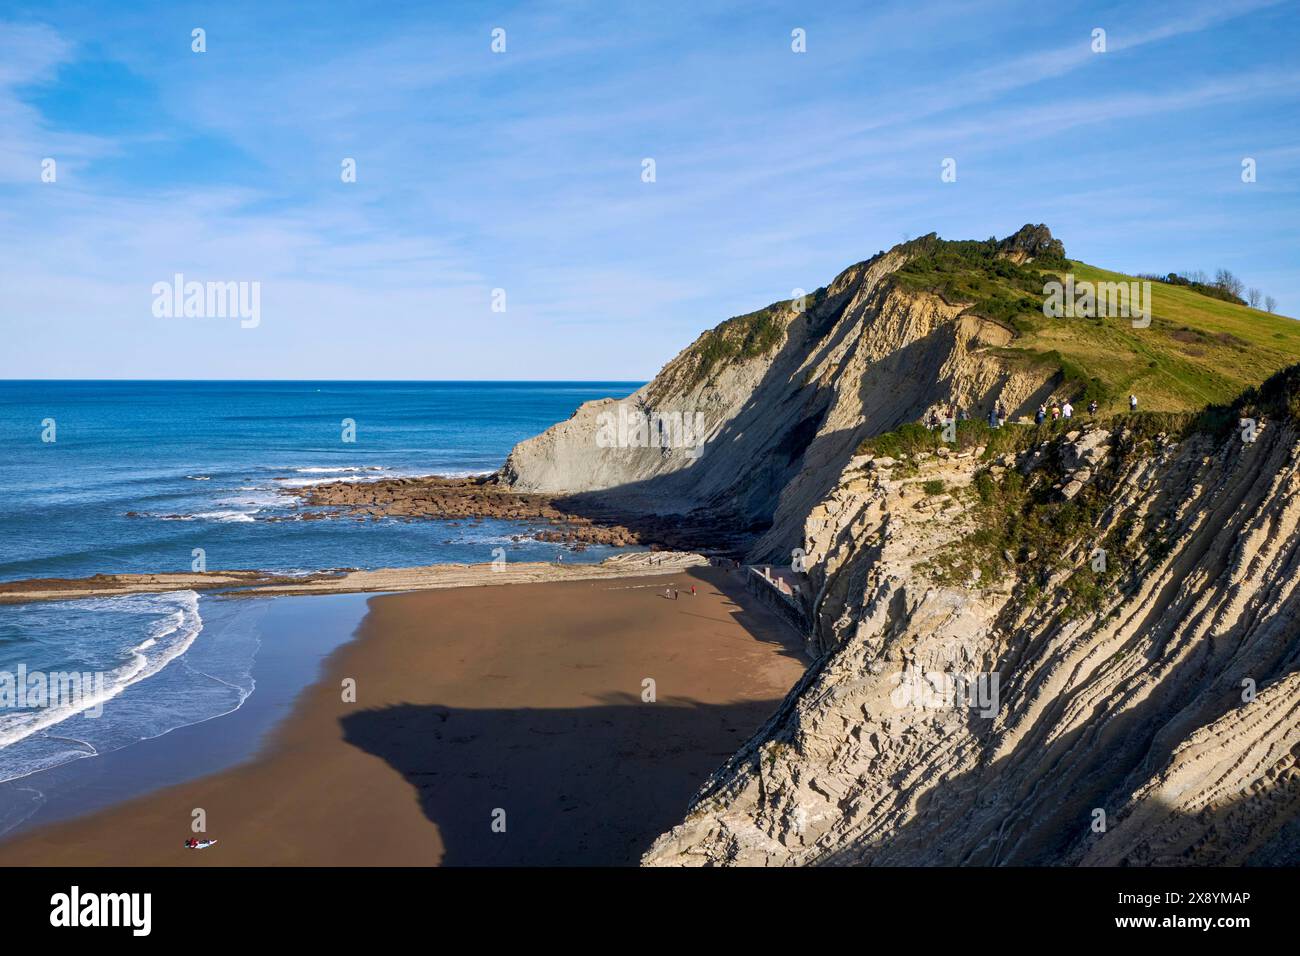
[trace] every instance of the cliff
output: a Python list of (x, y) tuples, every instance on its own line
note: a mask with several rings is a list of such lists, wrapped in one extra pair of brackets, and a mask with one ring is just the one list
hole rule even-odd
[[(948, 242), (926, 235), (851, 267), (809, 296), (726, 321), (703, 335), (625, 403), (642, 412), (703, 412), (702, 440), (693, 447), (610, 447), (612, 402), (585, 404), (570, 420), (515, 448), (500, 478), (520, 491), (540, 491), (731, 528), (749, 560), (803, 565), (808, 647), (816, 661), (768, 722), (700, 791), (683, 820), (645, 855), (647, 865), (1300, 863), (1300, 643), (1297, 639), (1300, 491), (1300, 324), (1170, 286), (1142, 290), (1144, 315), (1047, 317), (1042, 303), (1052, 280), (1112, 288), (1131, 279), (1072, 260), (1044, 226), (1028, 226), (1002, 241)], [(1039, 403), (1065, 399), (1099, 403), (1098, 415), (1039, 427), (1031, 419)], [(946, 434), (917, 424), (956, 406), (970, 414)], [(984, 424), (996, 402), (1009, 412), (1008, 428)], [(1139, 395), (1142, 414), (1128, 414), (1128, 394)]]
[[(913, 454), (910, 464), (871, 456), (850, 466), (806, 525), (811, 577), (817, 593), (817, 662), (764, 728), (707, 783), (680, 824), (648, 852), (646, 864), (1169, 865), (1295, 864), (1300, 861), (1300, 471), (1300, 370), (1290, 370), (1233, 410), (1180, 423), (1156, 416), (1062, 433), (1001, 454), (984, 445), (962, 452)], [(1248, 442), (1235, 424), (1252, 415), (1259, 429)]]
[[(852, 266), (802, 301), (785, 301), (716, 326), (671, 361), (655, 379), (621, 403), (613, 400), (586, 403), (568, 420), (515, 447), (501, 472), (503, 482), (516, 491), (577, 494), (599, 491), (602, 505), (686, 516), (695, 510), (753, 533), (748, 549), (751, 559), (789, 558), (808, 510), (826, 494), (862, 439), (957, 404), (983, 415), (998, 398), (1021, 411), (1048, 397), (1056, 369), (1010, 362), (996, 350), (1012, 341), (1014, 331), (940, 295), (903, 287), (894, 277), (921, 248), (914, 242)], [(668, 441), (669, 448), (600, 441), (601, 428), (621, 413), (697, 416), (704, 423), (694, 446)]]
[[(574, 496), (564, 504), (574, 512), (633, 511), (731, 531), (749, 561), (787, 561), (801, 542), (804, 519), (830, 492), (863, 440), (959, 407), (975, 419), (984, 419), (1000, 400), (1015, 421), (1055, 398), (1098, 399), (1104, 412), (1125, 409), (1129, 391), (1141, 394), (1144, 409), (1187, 410), (1230, 398), (1300, 358), (1300, 323), (1216, 301), (1177, 287), (1154, 288), (1154, 318), (1149, 327), (1133, 328), (1127, 319), (1045, 319), (1042, 310), (1045, 284), (1067, 273), (1083, 281), (1128, 280), (1064, 258), (1064, 248), (1045, 226), (1027, 226), (1001, 241), (947, 242), (929, 234), (844, 269), (827, 287), (727, 321), (704, 333), (627, 400), (584, 403), (570, 419), (515, 447), (499, 475), (501, 484), (518, 492)], [(639, 418), (649, 423), (639, 433), (625, 424)]]

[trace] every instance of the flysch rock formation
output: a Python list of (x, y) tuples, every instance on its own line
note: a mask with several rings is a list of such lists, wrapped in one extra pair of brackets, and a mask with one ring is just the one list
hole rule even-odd
[[(641, 412), (704, 412), (703, 449), (611, 447), (597, 437), (621, 403), (590, 402), (564, 423), (516, 447), (499, 478), (517, 490), (590, 497), (695, 522), (725, 521), (744, 533), (749, 561), (786, 565), (801, 548), (810, 669), (757, 734), (709, 779), (677, 825), (644, 854), (646, 865), (1203, 865), (1300, 863), (1300, 582), (1299, 366), (1277, 374), (1258, 393), (1273, 395), (1249, 441), (1235, 431), (1239, 408), (1225, 409), (1218, 426), (1142, 427), (1139, 417), (1042, 429), (1025, 425), (975, 437), (889, 458), (862, 441), (959, 405), (979, 420), (1000, 400), (1013, 421), (1065, 390), (1053, 370), (1004, 360), (1014, 331), (943, 298), (890, 280), (916, 248), (907, 243), (848, 269), (813, 295), (725, 323), (702, 337), (622, 405)], [(1043, 226), (1027, 226), (997, 246), (1015, 264), (1065, 252)]]
[[(807, 517), (808, 574), (818, 593), (814, 640), (821, 656), (762, 730), (707, 782), (680, 825), (660, 838), (643, 858), (647, 865), (1294, 865), (1300, 862), (1300, 495), (1300, 433), (1290, 418), (1266, 424), (1251, 443), (1234, 432), (1141, 439), (1122, 430), (1084, 429), (989, 463), (980, 454), (931, 456), (906, 471), (893, 461), (860, 457), (845, 468), (834, 491)], [(1084, 614), (1072, 609), (1064, 571), (1045, 581), (1023, 573), (936, 583), (932, 562), (970, 545), (981, 515), (969, 486), (980, 475), (1013, 473), (1054, 488), (1056, 497), (1096, 495), (1102, 517), (1079, 541), (1074, 574), (1087, 578), (1096, 541), (1119, 542), (1115, 584)], [(973, 692), (978, 675), (999, 677), (992, 695)], [(972, 683), (959, 695), (943, 681), (966, 674)], [(944, 494), (925, 494), (926, 481), (944, 481)]]
[[(593, 510), (635, 510), (747, 532), (749, 560), (787, 560), (801, 541), (804, 517), (826, 496), (861, 440), (956, 405), (982, 416), (1000, 399), (1014, 415), (1029, 412), (1052, 393), (1055, 371), (1007, 362), (997, 350), (1012, 340), (1012, 330), (931, 293), (909, 291), (888, 280), (912, 256), (912, 244), (904, 244), (844, 270), (828, 287), (757, 313), (778, 342), (770, 351), (745, 350), (746, 338), (756, 327), (742, 316), (706, 333), (669, 363), (655, 379), (621, 402), (610, 399), (586, 403), (568, 420), (515, 447), (499, 475), (503, 484), (519, 492), (574, 495), (565, 506), (580, 513), (586, 492)], [(611, 424), (638, 414), (701, 421), (702, 441), (678, 441), (676, 432), (654, 444), (639, 443), (634, 433), (623, 442)], [(1019, 262), (1045, 250), (1061, 251), (1044, 226), (1027, 226), (1004, 242), (1006, 257)], [(729, 349), (729, 360), (712, 361), (710, 356)]]

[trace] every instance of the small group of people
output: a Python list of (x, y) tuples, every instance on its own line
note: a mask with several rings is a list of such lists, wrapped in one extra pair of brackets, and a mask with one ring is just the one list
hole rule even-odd
[[(1045, 403), (1039, 403), (1034, 420), (1041, 426), (1049, 417), (1053, 422), (1073, 419), (1074, 407), (1068, 399), (1063, 401), (1053, 401), (1050, 407)], [(938, 412), (932, 408), (927, 419), (927, 426), (931, 431), (951, 421), (967, 421), (968, 416), (964, 408), (954, 404), (949, 407), (947, 419), (940, 419)], [(1005, 426), (1008, 415), (1007, 409), (1002, 401), (998, 400), (990, 411), (988, 419), (989, 426), (993, 428), (1001, 428)], [(1096, 417), (1099, 407), (1097, 400), (1093, 399), (1086, 405), (1089, 416)], [(1129, 394), (1129, 412), (1137, 412), (1138, 400), (1135, 394)]]
[[(1049, 416), (1053, 422), (1072, 419), (1074, 412), (1074, 407), (1067, 398), (1064, 402), (1053, 402), (1050, 408), (1044, 403), (1039, 404), (1035, 417), (1036, 424), (1042, 425)], [(1099, 407), (1098, 402), (1094, 399), (1089, 402), (1087, 409), (1089, 415), (1095, 417)]]
[[(1050, 417), (1053, 422), (1060, 420), (1070, 420), (1075, 412), (1073, 406), (1068, 399), (1063, 403), (1054, 401), (1050, 409)], [(1043, 403), (1039, 404), (1035, 417), (1036, 424), (1042, 425), (1049, 414), (1048, 407)], [(1095, 411), (1095, 401), (1090, 408), (1090, 412)]]
[[(677, 588), (673, 587), (667, 587), (665, 590), (665, 597), (672, 600), (677, 600), (679, 596), (679, 592)], [(692, 597), (696, 596), (696, 588), (693, 584), (690, 588), (690, 593)]]
[(941, 419), (936, 410), (931, 409), (927, 422), (927, 426), (931, 431), (951, 422), (969, 421), (969, 413), (965, 408), (953, 402), (946, 411), (946, 418)]
[[(932, 431), (950, 423), (969, 421), (969, 414), (965, 408), (954, 403), (946, 411), (946, 417), (941, 419), (937, 410), (932, 408), (926, 420), (926, 427)], [(990, 412), (988, 421), (991, 427), (999, 428), (1005, 425), (1007, 417), (1007, 411), (1005, 405), (999, 400)]]

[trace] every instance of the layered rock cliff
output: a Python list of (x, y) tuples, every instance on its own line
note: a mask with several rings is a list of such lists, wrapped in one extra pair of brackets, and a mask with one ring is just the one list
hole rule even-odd
[[(849, 466), (827, 501), (809, 516), (807, 544), (817, 593), (817, 662), (764, 729), (708, 781), (681, 825), (660, 839), (644, 859), (651, 865), (962, 864), (1296, 864), (1300, 854), (1300, 428), (1284, 413), (1260, 424), (1252, 443), (1235, 431), (1140, 434), (1124, 426), (1076, 431), (989, 459), (988, 449), (913, 457), (910, 465), (876, 457)], [(986, 534), (998, 514), (1016, 531)], [(1284, 383), (1289, 403), (1300, 393), (1294, 373)]]
[[(684, 520), (722, 521), (751, 533), (746, 549), (751, 560), (788, 558), (801, 538), (804, 517), (827, 493), (862, 439), (957, 405), (984, 416), (999, 399), (1013, 411), (1027, 411), (1050, 394), (1058, 369), (1013, 361), (999, 350), (1014, 338), (1011, 326), (974, 313), (969, 302), (949, 302), (933, 292), (911, 290), (895, 280), (900, 269), (926, 247), (919, 239), (847, 268), (824, 289), (724, 323), (704, 334), (626, 401), (587, 402), (568, 420), (516, 446), (500, 474), (505, 484), (520, 492), (571, 493), (599, 492), (599, 506), (681, 515)], [(700, 421), (695, 442), (618, 440), (621, 421), (639, 415)], [(1061, 251), (1044, 227), (1029, 227), (1007, 240), (1006, 256), (1024, 261), (1032, 252)]]
[[(585, 404), (570, 420), (515, 448), (500, 478), (519, 490), (559, 493), (734, 527), (749, 560), (806, 566), (803, 589), (812, 666), (765, 726), (709, 780), (679, 824), (645, 855), (649, 865), (1300, 863), (1300, 502), (1300, 371), (1282, 371), (1229, 407), (1204, 396), (1234, 394), (1300, 358), (1284, 319), (1256, 328), (1184, 298), (1158, 300), (1154, 322), (1131, 331), (1095, 318), (1071, 326), (1034, 319), (1036, 270), (1079, 269), (1045, 228), (1028, 226), (1002, 242), (945, 244), (927, 236), (848, 268), (824, 290), (724, 323), (704, 335), (624, 404), (644, 412), (704, 412), (704, 441), (691, 448), (609, 447), (615, 402)], [(1039, 427), (1029, 419), (1040, 401), (1101, 396), (1104, 416)], [(1201, 413), (1120, 415), (1128, 390), (1161, 395), (1167, 410), (1206, 407)], [(972, 418), (940, 432), (917, 425), (956, 406)], [(1012, 422), (997, 430), (982, 422), (999, 401)]]

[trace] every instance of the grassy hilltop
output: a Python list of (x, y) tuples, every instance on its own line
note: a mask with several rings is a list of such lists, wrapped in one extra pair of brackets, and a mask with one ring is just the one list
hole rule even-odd
[[(1054, 318), (1043, 315), (1044, 283), (1073, 275), (1075, 282), (1143, 282), (1141, 278), (1098, 268), (1066, 257), (1063, 247), (1044, 226), (1027, 226), (1008, 239), (950, 241), (931, 234), (900, 245), (908, 260), (887, 280), (902, 290), (939, 295), (950, 304), (1005, 326), (1014, 336), (1006, 346), (994, 350), (1004, 361), (1034, 365), (1062, 373), (1062, 390), (1080, 404), (1096, 398), (1103, 413), (1126, 411), (1129, 392), (1138, 395), (1142, 411), (1185, 412), (1228, 403), (1282, 369), (1300, 362), (1300, 322), (1243, 305), (1216, 289), (1150, 281), (1152, 323), (1139, 329), (1124, 317)], [(782, 344), (794, 310), (789, 299), (728, 320), (706, 332), (691, 346), (687, 385), (708, 381), (729, 364), (771, 353)], [(825, 325), (826, 288), (808, 294), (804, 306), (814, 323)]]
[[(1203, 295), (1185, 287), (1151, 282), (1152, 323), (1147, 329), (1135, 329), (1124, 319), (1049, 319), (1039, 314), (1031, 332), (1016, 340), (1016, 347), (1037, 353), (1055, 352), (1089, 379), (1098, 378), (1101, 404), (1108, 410), (1121, 410), (1130, 392), (1139, 395), (1143, 408), (1154, 411), (1187, 410), (1231, 402), (1237, 395), (1300, 359), (1300, 322)], [(1077, 281), (1110, 282), (1136, 281), (1131, 277), (1071, 260), (1068, 267)]]
[(1124, 410), (1129, 392), (1138, 395), (1144, 411), (1184, 411), (1232, 402), (1239, 394), (1300, 360), (1300, 322), (1206, 295), (1184, 286), (1151, 281), (1151, 326), (1137, 329), (1125, 318), (1049, 318), (1042, 313), (1044, 282), (1072, 274), (1076, 282), (1130, 282), (1142, 280), (1053, 254), (1041, 255), (1022, 265), (1005, 257), (1004, 242), (951, 242), (927, 237), (914, 241), (918, 254), (897, 273), (896, 280), (906, 287), (938, 293), (951, 303), (970, 303), (969, 311), (1005, 324), (1016, 336), (1001, 353), (1009, 360), (1055, 365), (1079, 400), (1097, 398), (1104, 412)]

